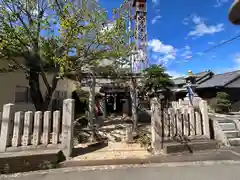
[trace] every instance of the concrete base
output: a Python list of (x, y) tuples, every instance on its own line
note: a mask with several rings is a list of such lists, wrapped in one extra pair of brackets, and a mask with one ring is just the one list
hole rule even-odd
[(164, 143), (163, 153), (169, 154), (170, 153), (177, 153), (188, 152), (192, 153), (196, 151), (199, 151), (213, 149), (218, 149), (219, 147), (218, 143), (216, 141), (212, 140), (207, 140), (209, 141), (197, 141), (182, 143), (176, 142), (165, 144)]
[(16, 173), (21, 172), (33, 171), (47, 169), (56, 168), (59, 162), (63, 160), (65, 160), (61, 151), (57, 149), (53, 150), (44, 150), (26, 151), (10, 153), (0, 153), (0, 174)]

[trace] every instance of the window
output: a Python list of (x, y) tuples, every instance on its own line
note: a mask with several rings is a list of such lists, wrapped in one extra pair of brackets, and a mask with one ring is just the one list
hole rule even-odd
[(15, 95), (15, 103), (27, 103), (31, 102), (30, 92), (30, 88), (25, 86), (18, 86), (20, 85), (16, 86)]

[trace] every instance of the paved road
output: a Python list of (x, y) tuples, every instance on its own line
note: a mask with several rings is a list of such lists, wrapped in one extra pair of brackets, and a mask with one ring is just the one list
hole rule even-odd
[(7, 180), (60, 180), (135, 180), (160, 180), (158, 179), (167, 180), (240, 180), (240, 164), (224, 164), (204, 165), (200, 165), (189, 166), (191, 165), (172, 167), (161, 167), (157, 166), (141, 167), (134, 167), (115, 169), (111, 169), (88, 171), (81, 171), (78, 169), (73, 169), (69, 171), (57, 170), (42, 174), (31, 173), (27, 175), (15, 177), (11, 176), (0, 177), (0, 179)]

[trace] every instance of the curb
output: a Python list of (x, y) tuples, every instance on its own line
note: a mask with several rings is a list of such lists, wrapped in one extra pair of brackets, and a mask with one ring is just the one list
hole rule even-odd
[(108, 165), (106, 166), (117, 165), (133, 165), (140, 164), (140, 165), (144, 164), (148, 164), (155, 163), (151, 160), (154, 158), (147, 158), (143, 159), (137, 158), (133, 158), (135, 159), (116, 159), (98, 160), (85, 160), (81, 161), (77, 160), (73, 160), (67, 161), (60, 163), (58, 167), (61, 168), (75, 167), (82, 166), (103, 166)]
[(0, 175), (0, 179), (5, 178), (14, 178), (18, 177), (35, 176), (39, 176), (49, 174), (69, 173), (74, 172), (83, 172), (92, 171), (111, 170), (118, 170), (132, 168), (150, 168), (148, 167), (155, 168), (167, 167), (171, 168), (178, 167), (197, 166), (204, 166), (219, 165), (223, 164), (228, 165), (232, 165), (237, 164), (235, 165), (240, 165), (240, 161), (228, 160), (220, 160), (218, 161), (206, 161), (186, 162), (181, 162), (161, 163), (157, 164), (133, 165), (119, 165), (91, 166), (87, 166), (68, 168), (56, 169), (46, 170), (36, 171), (32, 172), (20, 173), (5, 175)]
[(108, 166), (115, 165), (113, 166), (120, 165), (137, 165), (167, 163), (192, 163), (197, 162), (218, 161), (239, 161), (240, 163), (240, 154), (230, 150), (218, 150), (216, 151), (199, 151), (198, 153), (188, 154), (179, 154), (167, 155), (149, 156), (145, 158), (120, 159), (116, 159), (94, 160), (71, 160), (63, 162), (61, 162), (58, 166), (58, 168), (81, 167), (92, 166)]
[(218, 164), (227, 164), (225, 165), (234, 164), (240, 164), (240, 153), (230, 150), (221, 149), (223, 150), (211, 151), (201, 151), (197, 153), (189, 154), (179, 154), (169, 155), (149, 156), (144, 159), (143, 158), (127, 159), (119, 159), (97, 160), (69, 160), (58, 164), (57, 169), (42, 170), (36, 171), (19, 173), (4, 175), (0, 175), (0, 179), (6, 177), (13, 177), (33, 175), (43, 175), (49, 173), (59, 173), (85, 171), (102, 170), (106, 170), (126, 168), (133, 168), (156, 167), (170, 167), (193, 166), (204, 166)]

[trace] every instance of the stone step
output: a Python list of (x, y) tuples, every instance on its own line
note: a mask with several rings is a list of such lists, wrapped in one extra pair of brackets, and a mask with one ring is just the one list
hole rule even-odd
[(220, 118), (216, 120), (220, 123), (233, 123), (235, 122), (231, 119), (224, 118)]
[(240, 146), (240, 138), (230, 138), (229, 141), (230, 145), (233, 146)]
[(232, 131), (237, 130), (237, 128), (235, 124), (236, 123), (230, 122), (232, 123), (219, 123), (219, 124), (221, 127), (223, 131)]
[(239, 137), (240, 132), (236, 130), (234, 131), (224, 131), (224, 135), (225, 134), (227, 138), (235, 138)]

